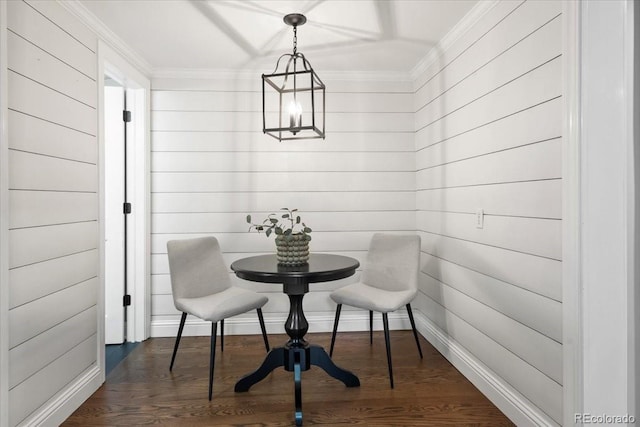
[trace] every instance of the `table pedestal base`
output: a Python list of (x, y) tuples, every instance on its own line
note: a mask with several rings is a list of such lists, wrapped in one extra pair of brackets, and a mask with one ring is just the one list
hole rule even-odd
[(295, 394), (295, 421), (297, 427), (302, 425), (301, 379), (301, 372), (310, 369), (311, 365), (319, 366), (330, 376), (342, 382), (348, 387), (356, 387), (360, 385), (359, 379), (354, 374), (335, 365), (324, 349), (316, 345), (297, 346), (293, 345), (287, 345), (272, 349), (268, 354), (260, 367), (255, 371), (241, 378), (235, 385), (235, 392), (246, 392), (255, 384), (263, 379), (276, 368), (281, 367), (290, 372), (294, 372)]

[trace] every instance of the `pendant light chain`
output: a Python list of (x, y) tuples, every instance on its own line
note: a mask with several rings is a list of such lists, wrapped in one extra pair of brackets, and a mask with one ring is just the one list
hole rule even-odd
[(293, 27), (294, 36), (293, 39), (293, 52), (294, 56), (296, 55), (297, 51), (297, 27), (295, 24)]

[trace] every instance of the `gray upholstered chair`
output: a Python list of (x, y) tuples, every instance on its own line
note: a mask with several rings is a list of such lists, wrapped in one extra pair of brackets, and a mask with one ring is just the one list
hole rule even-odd
[(370, 343), (372, 344), (373, 311), (382, 312), (388, 366), (391, 388), (394, 388), (389, 334), (388, 313), (405, 306), (407, 310), (418, 349), (421, 358), (423, 357), (410, 304), (417, 293), (418, 283), (420, 251), (420, 237), (413, 235), (396, 235), (377, 233), (372, 238), (367, 256), (359, 282), (338, 289), (331, 293), (331, 297), (337, 304), (334, 326), (331, 341), (330, 356), (332, 356), (341, 309), (343, 304), (363, 309), (369, 310)]
[(267, 297), (248, 290), (232, 286), (229, 272), (223, 260), (219, 244), (215, 236), (198, 238), (168, 241), (167, 246), (174, 306), (183, 313), (182, 315), (169, 370), (172, 370), (187, 315), (190, 314), (204, 320), (212, 322), (209, 382), (209, 401), (212, 397), (213, 376), (215, 355), (217, 322), (221, 322), (221, 351), (224, 351), (224, 319), (256, 309), (265, 345), (268, 353), (269, 345), (261, 309), (268, 301)]

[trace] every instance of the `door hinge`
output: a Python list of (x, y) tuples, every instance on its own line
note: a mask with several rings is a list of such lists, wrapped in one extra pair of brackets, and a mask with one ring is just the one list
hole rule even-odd
[(123, 213), (126, 214), (130, 214), (132, 211), (132, 207), (131, 203), (127, 202), (126, 202), (124, 203), (123, 204)]
[(131, 122), (131, 111), (125, 110), (123, 110), (123, 121), (126, 123)]
[(131, 304), (131, 295), (130, 295), (126, 294), (128, 295), (124, 295), (123, 300), (123, 306), (130, 306)]

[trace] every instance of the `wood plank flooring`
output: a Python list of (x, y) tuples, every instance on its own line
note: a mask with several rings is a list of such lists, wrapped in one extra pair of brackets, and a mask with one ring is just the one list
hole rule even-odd
[[(102, 387), (61, 425), (66, 426), (289, 426), (294, 424), (294, 396), (293, 373), (277, 369), (246, 393), (234, 393), (234, 385), (239, 378), (257, 368), (266, 354), (261, 336), (226, 336), (224, 354), (217, 349), (212, 402), (207, 399), (209, 347), (209, 337), (183, 337), (173, 371), (168, 370), (174, 338), (153, 338), (142, 343), (113, 370)], [(302, 373), (303, 425), (406, 426), (513, 426), (511, 422), (439, 353), (426, 340), (420, 339), (425, 359), (420, 360), (411, 331), (391, 331), (395, 388), (390, 390), (383, 334), (375, 331), (373, 346), (369, 344), (368, 332), (344, 332), (338, 334), (333, 359), (340, 366), (353, 372), (360, 378), (361, 387), (347, 388), (317, 367)], [(329, 347), (330, 333), (306, 335), (308, 342)], [(269, 335), (271, 347), (282, 345), (287, 337), (283, 335)]]

